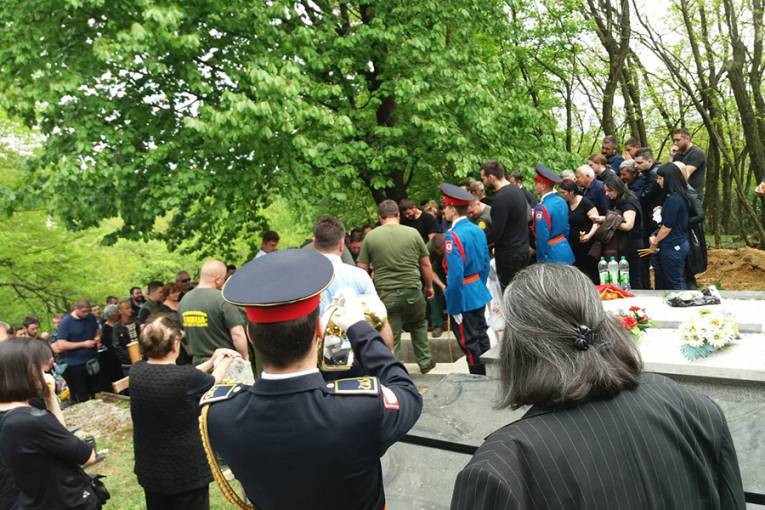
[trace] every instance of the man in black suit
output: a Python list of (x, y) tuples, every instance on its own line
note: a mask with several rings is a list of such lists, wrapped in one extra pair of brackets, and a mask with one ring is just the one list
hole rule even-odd
[(598, 295), (588, 278), (571, 266), (538, 264), (518, 273), (504, 296), (507, 322), (501, 359), (503, 407), (533, 406), (523, 418), (491, 434), (456, 480), (451, 509), (604, 509), (745, 509), (744, 494), (734, 446), (722, 411), (713, 401), (657, 374), (644, 373), (637, 348), (616, 318), (605, 313)]

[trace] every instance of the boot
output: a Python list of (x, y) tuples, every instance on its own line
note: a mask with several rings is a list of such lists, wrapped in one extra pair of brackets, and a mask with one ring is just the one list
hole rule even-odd
[(468, 365), (469, 371), (470, 374), (481, 375), (486, 375), (486, 372), (485, 363), (478, 363), (480, 364)]

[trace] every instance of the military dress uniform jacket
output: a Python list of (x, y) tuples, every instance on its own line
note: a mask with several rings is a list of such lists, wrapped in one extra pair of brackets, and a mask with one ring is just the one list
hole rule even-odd
[(569, 207), (563, 198), (554, 193), (547, 193), (536, 206), (534, 217), (534, 229), (536, 237), (536, 257), (538, 262), (545, 263), (556, 263), (573, 264), (575, 258), (568, 241), (569, 227)]
[(444, 260), (447, 277), (445, 295), (448, 314), (453, 315), (481, 308), (491, 301), (491, 295), (486, 285), (490, 269), (490, 261), (486, 237), (482, 230), (465, 217), (459, 219), (453, 227), (446, 232), (444, 239)]
[(312, 509), (317, 510), (381, 510), (385, 505), (380, 457), (416, 423), (422, 408), (422, 399), (402, 363), (387, 349), (378, 333), (367, 322), (359, 322), (349, 329), (348, 336), (363, 367), (372, 377), (326, 382), (318, 372), (282, 380), (260, 379), (251, 387), (245, 386), (228, 399), (211, 404), (208, 417), (209, 435), (213, 450), (221, 456), (242, 485), (248, 497), (258, 510)]
[(451, 505), (451, 510), (547, 510), (650, 510), (657, 509), (692, 510), (745, 509), (744, 494), (735, 449), (721, 408), (707, 397), (692, 391), (659, 374), (642, 373), (638, 389), (623, 392), (611, 399), (586, 402), (572, 408), (551, 411), (532, 408), (523, 418), (500, 429), (489, 436), (457, 478)]

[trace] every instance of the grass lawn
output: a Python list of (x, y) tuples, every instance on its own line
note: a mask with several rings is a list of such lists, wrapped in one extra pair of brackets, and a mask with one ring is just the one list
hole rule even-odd
[[(96, 439), (98, 450), (109, 449), (106, 459), (86, 469), (89, 473), (106, 475), (104, 482), (112, 497), (104, 508), (108, 510), (141, 510), (146, 509), (143, 490), (138, 483), (134, 471), (134, 460), (132, 438), (132, 425), (129, 412), (129, 403), (124, 401), (106, 403), (98, 399), (64, 409), (68, 427), (79, 425), (83, 433), (93, 435)], [(219, 510), (233, 508), (223, 497), (214, 481), (210, 485), (211, 509)]]

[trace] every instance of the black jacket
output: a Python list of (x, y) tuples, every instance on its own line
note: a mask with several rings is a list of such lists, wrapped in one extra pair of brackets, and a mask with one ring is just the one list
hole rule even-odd
[(214, 449), (231, 469), (255, 507), (261, 510), (311, 509), (318, 510), (381, 510), (385, 504), (380, 457), (415, 424), (422, 410), (422, 399), (403, 365), (387, 348), (377, 332), (363, 321), (349, 328), (348, 335), (362, 367), (373, 377), (326, 382), (318, 372), (282, 380), (261, 379), (225, 400), (211, 404), (208, 419), (209, 436)]
[(644, 373), (636, 390), (623, 392), (612, 399), (586, 402), (574, 408), (552, 411), (532, 409), (520, 420), (510, 424), (489, 436), (457, 478), (451, 506), (452, 510), (573, 509), (603, 510), (624, 509), (647, 510), (655, 509), (692, 510), (745, 508), (744, 495), (736, 454), (725, 418), (720, 408), (708, 398), (684, 388), (673, 381), (657, 374)]

